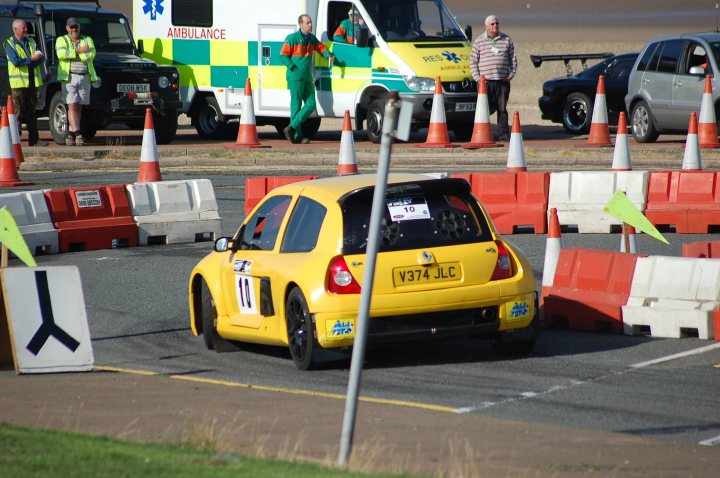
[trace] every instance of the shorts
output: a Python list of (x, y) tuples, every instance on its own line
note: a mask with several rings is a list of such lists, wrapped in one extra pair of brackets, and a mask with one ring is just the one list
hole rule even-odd
[(62, 93), (65, 103), (68, 104), (80, 103), (82, 105), (88, 105), (90, 102), (90, 92), (91, 88), (90, 75), (88, 74), (80, 75), (71, 73), (68, 81), (61, 83)]

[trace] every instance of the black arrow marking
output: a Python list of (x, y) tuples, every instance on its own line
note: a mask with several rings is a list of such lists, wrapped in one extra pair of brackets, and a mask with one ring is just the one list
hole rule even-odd
[(49, 337), (54, 337), (74, 353), (79, 348), (80, 343), (63, 330), (55, 323), (52, 308), (46, 271), (35, 271), (39, 302), (41, 311), (42, 323), (26, 348), (32, 353), (37, 356)]

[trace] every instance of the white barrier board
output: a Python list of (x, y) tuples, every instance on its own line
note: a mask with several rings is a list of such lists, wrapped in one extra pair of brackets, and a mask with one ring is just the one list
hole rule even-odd
[(79, 270), (74, 266), (30, 268), (26, 267), (8, 268), (0, 270), (5, 308), (16, 371), (20, 373), (42, 373), (92, 370), (94, 360)]

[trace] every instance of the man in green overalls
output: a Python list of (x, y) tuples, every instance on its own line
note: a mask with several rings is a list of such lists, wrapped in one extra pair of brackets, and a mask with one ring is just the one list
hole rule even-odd
[(318, 53), (334, 62), (335, 57), (312, 33), (312, 20), (308, 14), (302, 14), (298, 19), (299, 31), (287, 36), (280, 52), (280, 59), (287, 68), (286, 77), (291, 96), (290, 113), (290, 124), (284, 130), (285, 139), (293, 143), (299, 143), (308, 144), (310, 140), (302, 135), (302, 125), (315, 111), (316, 106), (314, 81), (312, 73), (314, 53)]

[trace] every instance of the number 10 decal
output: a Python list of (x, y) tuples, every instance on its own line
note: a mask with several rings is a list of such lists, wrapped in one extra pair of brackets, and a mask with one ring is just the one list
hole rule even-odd
[(257, 303), (255, 296), (255, 284), (256, 280), (251, 276), (236, 274), (235, 278), (237, 299), (238, 303), (239, 311), (242, 314), (258, 314)]

